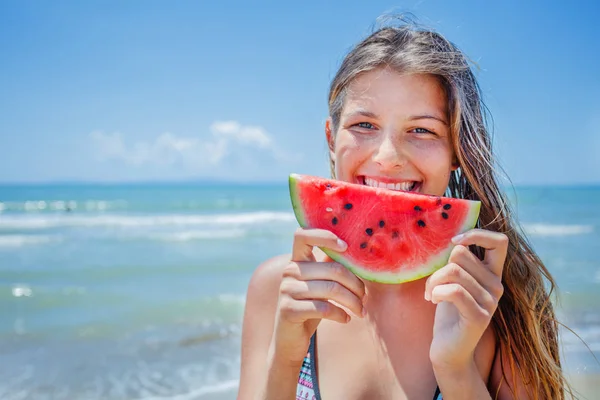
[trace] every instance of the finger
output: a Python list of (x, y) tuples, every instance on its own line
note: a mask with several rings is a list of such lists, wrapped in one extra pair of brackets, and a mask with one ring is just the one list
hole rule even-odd
[(364, 283), (360, 279), (344, 266), (336, 262), (292, 262), (285, 267), (283, 273), (283, 278), (290, 277), (301, 281), (320, 280), (327, 280), (339, 282), (341, 284), (357, 296), (358, 298), (363, 299), (365, 292), (365, 288)]
[(480, 229), (473, 229), (453, 238), (454, 244), (459, 244), (464, 246), (475, 245), (482, 247), (486, 250), (485, 255), (484, 264), (488, 265), (496, 275), (502, 276), (501, 275), (505, 260), (509, 242), (507, 236), (501, 233)]
[(284, 293), (297, 300), (331, 300), (351, 311), (357, 316), (362, 317), (363, 309), (362, 301), (352, 292), (337, 282), (321, 280), (302, 281), (294, 280), (289, 280), (282, 283), (281, 291)]
[(469, 273), (460, 265), (454, 263), (450, 263), (434, 273), (427, 279), (426, 284), (425, 297), (427, 300), (432, 299), (432, 292), (436, 287), (451, 284), (457, 284), (464, 288), (478, 304), (478, 305), (492, 313), (497, 307), (497, 299)]
[(463, 318), (467, 321), (474, 324), (481, 325), (487, 324), (491, 318), (492, 314), (488, 311), (479, 305), (467, 290), (459, 284), (454, 283), (452, 284), (448, 284), (436, 286), (432, 292), (432, 302), (435, 304), (445, 301), (451, 303), (456, 307)]
[(329, 231), (321, 229), (308, 229), (298, 228), (295, 233), (292, 254), (292, 261), (314, 261), (314, 257), (312, 251), (315, 246), (328, 248), (339, 252), (346, 251), (347, 245), (333, 233)]
[(343, 323), (350, 321), (350, 317), (345, 311), (339, 307), (326, 301), (316, 300), (298, 300), (288, 297), (281, 301), (279, 309), (281, 318), (291, 323), (297, 324), (301, 324), (310, 319), (326, 319)]
[[(486, 267), (479, 258), (469, 250), (469, 248), (462, 245), (456, 245), (453, 249), (449, 258), (448, 265), (453, 263), (458, 265), (475, 279), (479, 285), (483, 286), (484, 289), (488, 291), (497, 302), (503, 294), (504, 290), (502, 283), (502, 278), (491, 271), (490, 268)], [(481, 305), (482, 303), (478, 300)]]

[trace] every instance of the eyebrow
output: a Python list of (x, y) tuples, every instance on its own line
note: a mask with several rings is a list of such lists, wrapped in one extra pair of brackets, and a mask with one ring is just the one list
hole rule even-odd
[[(440, 122), (447, 126), (449, 125), (447, 121), (443, 118), (438, 117), (434, 115), (426, 114), (420, 115), (413, 115), (408, 117), (408, 120), (412, 121), (416, 120), (427, 119), (432, 119)], [(357, 116), (359, 115), (375, 119), (378, 119), (378, 115), (370, 111), (363, 109), (358, 109), (347, 115), (348, 118)]]
[(378, 119), (378, 115), (370, 111), (363, 109), (358, 109), (354, 111), (347, 115), (347, 117), (352, 117), (360, 115), (371, 118), (376, 119)]
[(425, 114), (423, 115), (414, 115), (409, 117), (408, 119), (412, 121), (412, 120), (431, 119), (436, 120), (442, 123), (447, 126), (448, 124), (448, 122), (444, 119), (433, 115)]

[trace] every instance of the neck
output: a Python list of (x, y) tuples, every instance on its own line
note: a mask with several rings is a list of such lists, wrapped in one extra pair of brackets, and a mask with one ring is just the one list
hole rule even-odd
[(396, 307), (402, 304), (410, 304), (414, 307), (421, 305), (428, 304), (424, 299), (425, 285), (426, 279), (420, 279), (415, 281), (398, 284), (385, 284), (368, 281), (364, 281), (366, 292), (366, 302), (365, 306), (368, 311), (376, 309), (380, 310), (384, 310), (390, 307)]
[(424, 299), (425, 283), (427, 279), (421, 279), (416, 281), (399, 284), (383, 284), (365, 281), (366, 295), (364, 303), (366, 311), (365, 325), (378, 340), (385, 352), (405, 351), (397, 340), (398, 337), (405, 337), (410, 342), (419, 343), (428, 335), (433, 332), (433, 324), (436, 306)]

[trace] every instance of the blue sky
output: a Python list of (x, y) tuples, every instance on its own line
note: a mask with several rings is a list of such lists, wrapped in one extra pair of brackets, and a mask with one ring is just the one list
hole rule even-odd
[(327, 113), (328, 85), (348, 48), (368, 34), (377, 17), (389, 11), (412, 11), (419, 20), (444, 34), (481, 65), (477, 75), (494, 119), (496, 152), (514, 184), (577, 184), (600, 183), (600, 29), (597, 20), (600, 8), (595, 2), (507, 1), (502, 2), (422, 0), (402, 1), (215, 2), (201, 1), (29, 1), (7, 0), (0, 3), (0, 182), (109, 181), (187, 180), (199, 178), (249, 180), (281, 180), (290, 172), (328, 175), (323, 126)]

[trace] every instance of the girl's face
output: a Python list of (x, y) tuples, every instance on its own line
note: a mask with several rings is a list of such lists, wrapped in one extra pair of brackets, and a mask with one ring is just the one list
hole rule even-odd
[(443, 89), (435, 77), (423, 74), (402, 75), (387, 68), (380, 68), (359, 75), (348, 88), (337, 132), (332, 134), (330, 119), (325, 126), (331, 155), (335, 163), (336, 178), (343, 181), (440, 196), (444, 194), (448, 185), (451, 172), (457, 168), (450, 138), (447, 98)]

